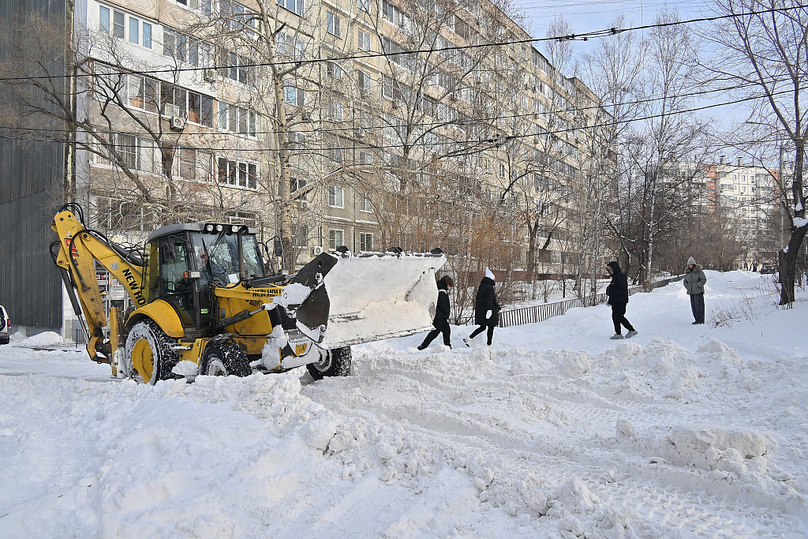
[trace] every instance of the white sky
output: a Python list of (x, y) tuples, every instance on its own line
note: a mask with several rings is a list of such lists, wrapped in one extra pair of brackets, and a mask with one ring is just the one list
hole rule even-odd
[(653, 23), (657, 12), (661, 7), (666, 5), (677, 8), (682, 19), (690, 19), (702, 16), (703, 2), (699, 0), (689, 0), (684, 2), (634, 1), (550, 0), (515, 0), (515, 6), (523, 10), (528, 20), (526, 25), (532, 36), (537, 38), (545, 37), (548, 26), (557, 14), (563, 14), (572, 26), (575, 33), (583, 33), (610, 28), (613, 19), (618, 15), (625, 14), (628, 22), (631, 26), (640, 26)]

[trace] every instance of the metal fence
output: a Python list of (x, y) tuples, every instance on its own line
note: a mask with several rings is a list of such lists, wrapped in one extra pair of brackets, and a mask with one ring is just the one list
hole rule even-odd
[(83, 345), (87, 344), (87, 338), (85, 333), (82, 328), (74, 328), (74, 341), (76, 346)]
[[(556, 316), (564, 315), (570, 309), (578, 307), (589, 307), (606, 302), (606, 293), (601, 293), (592, 297), (588, 297), (583, 300), (577, 297), (556, 302), (520, 308), (500, 312), (498, 327), (507, 327), (540, 322)], [(661, 287), (676, 281), (681, 280), (681, 276), (672, 276), (672, 277), (652, 283), (648, 290)], [(640, 286), (629, 287), (629, 296), (643, 290)]]

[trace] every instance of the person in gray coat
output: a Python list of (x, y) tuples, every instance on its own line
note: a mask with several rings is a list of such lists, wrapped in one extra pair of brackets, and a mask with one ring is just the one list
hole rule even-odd
[(690, 298), (692, 312), (695, 320), (692, 324), (695, 325), (704, 324), (705, 320), (704, 287), (707, 280), (706, 276), (701, 265), (696, 263), (695, 259), (691, 255), (687, 262), (687, 267), (683, 283)]

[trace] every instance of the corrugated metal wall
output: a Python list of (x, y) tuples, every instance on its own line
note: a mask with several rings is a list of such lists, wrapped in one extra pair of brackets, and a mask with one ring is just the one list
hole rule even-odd
[[(18, 324), (44, 329), (61, 328), (62, 318), (61, 281), (48, 252), (49, 245), (55, 238), (49, 226), (55, 211), (61, 203), (64, 177), (64, 153), (62, 145), (40, 138), (36, 140), (21, 140), (15, 131), (7, 129), (0, 123), (0, 301), (8, 310), (14, 326)], [(0, 20), (10, 21), (17, 15), (32, 10), (45, 14), (64, 15), (66, 3), (62, 0), (0, 0)], [(0, 79), (0, 99), (8, 99), (7, 88), (3, 89), (4, 82)], [(0, 58), (7, 57), (10, 51), (0, 50)]]

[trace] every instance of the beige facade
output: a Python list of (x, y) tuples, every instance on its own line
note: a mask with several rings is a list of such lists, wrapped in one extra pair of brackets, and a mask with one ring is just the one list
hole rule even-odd
[[(93, 90), (83, 102), (91, 124), (109, 138), (92, 141), (90, 151), (77, 153), (78, 191), (91, 204), (99, 228), (143, 233), (155, 224), (180, 220), (227, 219), (258, 226), (267, 241), (289, 228), (299, 265), (318, 252), (344, 245), (356, 253), (400, 246), (409, 251), (441, 247), (450, 254), (474, 258), (474, 243), (491, 240), (509, 254), (512, 269), (525, 269), (530, 242), (547, 246), (541, 255), (544, 273), (559, 273), (577, 248), (571, 240), (577, 233), (574, 184), (610, 174), (614, 162), (597, 97), (579, 81), (560, 74), (531, 43), (528, 35), (491, 3), (431, 3), (378, 0), (322, 1), (274, 0), (265, 5), (207, 0), (87, 1), (88, 54), (93, 60)], [(491, 214), (499, 216), (499, 226), (485, 226)], [(539, 231), (532, 241), (527, 232), (531, 225)]]
[(772, 263), (774, 254), (780, 247), (781, 239), (775, 236), (777, 229), (782, 228), (776, 221), (779, 215), (778, 204), (779, 199), (775, 187), (779, 171), (759, 166), (745, 164), (743, 158), (739, 157), (732, 161), (727, 161), (722, 157), (716, 167), (716, 179), (717, 199), (720, 207), (728, 209), (735, 222), (735, 227), (739, 239), (743, 246), (743, 252), (736, 262), (738, 268), (751, 268), (755, 263), (758, 267), (763, 263)]

